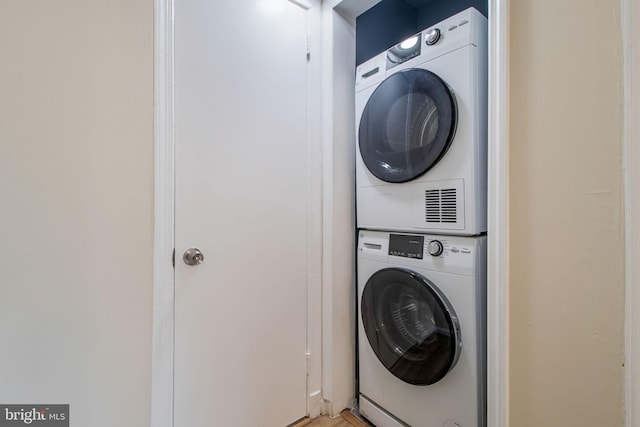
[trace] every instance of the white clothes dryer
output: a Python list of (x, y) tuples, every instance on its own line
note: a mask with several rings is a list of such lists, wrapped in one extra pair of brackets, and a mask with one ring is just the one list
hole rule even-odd
[(487, 19), (474, 8), (469, 8), (419, 33), (357, 67), (356, 84), (356, 124), (357, 138), (356, 169), (357, 227), (365, 229), (411, 231), (443, 234), (476, 235), (486, 232), (487, 164)]
[(486, 236), (472, 237), (408, 234), (360, 230), (358, 246), (358, 285), (359, 317), (358, 322), (359, 412), (378, 427), (486, 427)]

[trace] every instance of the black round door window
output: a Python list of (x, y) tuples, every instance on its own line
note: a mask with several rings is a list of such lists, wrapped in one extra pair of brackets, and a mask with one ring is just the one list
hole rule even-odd
[(387, 268), (377, 272), (367, 281), (362, 295), (361, 312), (365, 333), (374, 352), (382, 364), (394, 375), (405, 382), (415, 385), (429, 385), (438, 382), (454, 367), (458, 359), (462, 343), (459, 324), (455, 312), (446, 298), (433, 283), (418, 273), (398, 268)]
[(359, 148), (365, 165), (374, 176), (386, 182), (397, 183), (409, 181), (423, 174), (433, 167), (447, 151), (454, 137), (457, 124), (457, 111), (455, 98), (444, 81), (434, 73), (423, 69), (407, 69), (394, 74), (383, 81), (372, 94), (364, 109), (359, 128)]

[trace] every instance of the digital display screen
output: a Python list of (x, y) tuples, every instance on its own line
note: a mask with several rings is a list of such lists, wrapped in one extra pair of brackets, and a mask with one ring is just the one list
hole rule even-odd
[(423, 259), (424, 243), (424, 236), (401, 235), (391, 234), (389, 242), (389, 255), (405, 257), (410, 258)]

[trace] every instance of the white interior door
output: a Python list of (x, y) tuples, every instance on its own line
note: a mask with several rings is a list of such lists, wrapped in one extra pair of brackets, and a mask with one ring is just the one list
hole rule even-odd
[[(307, 132), (307, 10), (286, 0), (247, 0), (241, 1), (175, 0), (175, 137), (176, 145), (175, 276), (175, 427), (282, 427), (306, 415), (306, 411), (308, 155)], [(182, 254), (193, 246), (205, 255), (202, 265), (186, 266)]]

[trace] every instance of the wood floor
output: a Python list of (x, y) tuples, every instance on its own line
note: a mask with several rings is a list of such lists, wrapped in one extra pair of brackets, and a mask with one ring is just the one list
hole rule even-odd
[(332, 418), (324, 416), (312, 419), (305, 419), (293, 425), (292, 427), (369, 427), (369, 424), (353, 415), (350, 411), (344, 410), (338, 417)]

